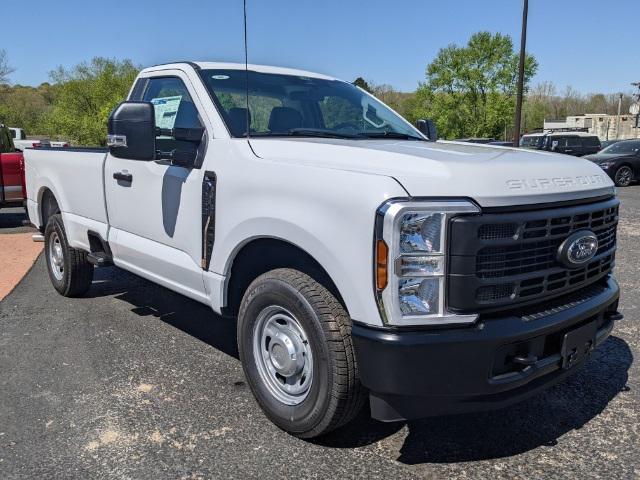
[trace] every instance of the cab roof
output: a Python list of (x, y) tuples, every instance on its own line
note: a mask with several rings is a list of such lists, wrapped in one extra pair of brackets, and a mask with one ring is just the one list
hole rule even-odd
[[(200, 69), (241, 70), (245, 69), (245, 63), (217, 62), (213, 62), (199, 61), (195, 62), (187, 61), (181, 61), (164, 64), (154, 66), (143, 69), (141, 73), (145, 73), (183, 67), (188, 64), (193, 68)], [(323, 74), (302, 70), (276, 66), (253, 64), (248, 64), (248, 70), (257, 72), (277, 74), (298, 76), (323, 79), (328, 80), (337, 80), (337, 79)]]

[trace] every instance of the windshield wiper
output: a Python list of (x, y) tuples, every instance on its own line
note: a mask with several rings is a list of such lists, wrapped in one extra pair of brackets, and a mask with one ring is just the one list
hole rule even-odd
[(401, 139), (426, 141), (423, 138), (413, 135), (398, 132), (386, 131), (381, 132), (367, 132), (359, 133), (357, 137), (366, 138), (371, 138), (373, 139), (384, 138)]
[(252, 133), (250, 137), (284, 137), (293, 136), (308, 137), (327, 138), (350, 139), (356, 139), (360, 138), (359, 136), (347, 134), (343, 134), (329, 130), (305, 128), (295, 128), (290, 130), (282, 132), (266, 132)]
[(358, 137), (356, 135), (348, 134), (344, 134), (333, 131), (320, 129), (300, 128), (296, 128), (290, 130), (286, 133), (293, 136), (306, 136), (319, 137), (330, 138), (353, 139)]

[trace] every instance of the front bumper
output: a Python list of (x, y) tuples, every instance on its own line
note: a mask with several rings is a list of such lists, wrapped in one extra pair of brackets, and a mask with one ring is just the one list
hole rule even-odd
[(562, 351), (564, 335), (594, 321), (597, 327), (596, 345), (602, 343), (610, 333), (615, 319), (621, 317), (617, 312), (619, 289), (617, 282), (609, 276), (603, 283), (600, 291), (588, 299), (564, 309), (554, 308), (543, 316), (525, 316), (481, 317), (473, 327), (418, 331), (411, 331), (374, 328), (355, 323), (352, 328), (352, 335), (362, 383), (370, 392), (371, 413), (374, 418), (384, 421), (392, 421), (499, 408), (518, 402), (563, 379), (584, 362), (584, 357), (568, 368)]

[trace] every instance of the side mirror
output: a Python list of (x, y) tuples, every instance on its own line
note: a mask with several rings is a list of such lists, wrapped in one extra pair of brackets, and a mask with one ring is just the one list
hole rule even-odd
[(147, 161), (156, 159), (156, 135), (154, 105), (149, 102), (141, 102), (127, 101), (120, 104), (112, 113), (108, 122), (108, 130), (107, 143), (110, 152), (114, 157)]
[(437, 141), (437, 129), (434, 121), (430, 119), (419, 119), (416, 123), (416, 128), (431, 141)]

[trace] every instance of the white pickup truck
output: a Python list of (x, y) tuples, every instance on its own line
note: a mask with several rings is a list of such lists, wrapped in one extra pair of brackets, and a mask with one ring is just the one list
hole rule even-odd
[(27, 148), (50, 147), (64, 148), (69, 146), (69, 143), (64, 141), (52, 141), (48, 139), (28, 139), (24, 129), (16, 127), (9, 127), (9, 128), (16, 150), (23, 151)]
[(56, 290), (66, 296), (79, 296), (90, 290), (94, 267), (115, 265), (207, 305), (236, 323), (240, 358), (250, 387), (266, 415), (282, 429), (308, 439), (349, 422), (368, 398), (373, 418), (389, 421), (501, 407), (527, 397), (566, 377), (609, 335), (618, 314), (619, 287), (613, 277), (619, 204), (611, 180), (592, 162), (547, 152), (439, 141), (431, 122), (422, 120), (414, 127), (373, 97), (349, 83), (315, 73), (267, 66), (186, 62), (143, 69), (125, 101), (114, 110), (109, 121), (108, 149), (28, 149), (25, 153), (29, 219), (43, 232), (49, 276)]

